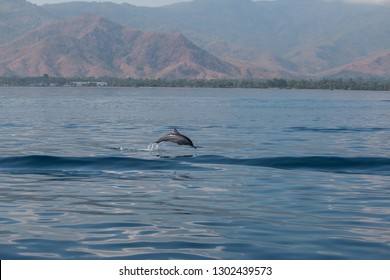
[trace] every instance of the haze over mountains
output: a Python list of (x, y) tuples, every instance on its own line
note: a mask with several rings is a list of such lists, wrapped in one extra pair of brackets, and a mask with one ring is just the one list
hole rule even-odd
[(155, 8), (138, 7), (127, 4), (76, 2), (38, 6), (23, 0), (0, 0), (0, 76), (39, 76), (46, 73), (53, 76), (104, 76), (150, 78), (303, 78), (339, 77), (388, 78), (390, 73), (390, 5), (358, 4), (335, 0), (283, 0), (254, 2), (250, 0), (198, 0)]

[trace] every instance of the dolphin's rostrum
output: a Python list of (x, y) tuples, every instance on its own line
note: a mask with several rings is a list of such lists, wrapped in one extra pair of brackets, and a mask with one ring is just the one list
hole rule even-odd
[(187, 145), (192, 147), (196, 149), (196, 147), (194, 146), (192, 141), (186, 136), (178, 132), (179, 131), (175, 128), (173, 132), (170, 133), (159, 138), (156, 142), (157, 143), (163, 142), (168, 141), (166, 142), (171, 142), (175, 143), (179, 145)]

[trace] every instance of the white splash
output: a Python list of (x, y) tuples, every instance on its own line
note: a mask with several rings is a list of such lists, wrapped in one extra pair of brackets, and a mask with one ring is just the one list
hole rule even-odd
[(149, 144), (147, 149), (146, 150), (146, 151), (150, 151), (150, 152), (154, 151), (158, 151), (159, 149), (159, 144), (157, 143), (153, 143)]

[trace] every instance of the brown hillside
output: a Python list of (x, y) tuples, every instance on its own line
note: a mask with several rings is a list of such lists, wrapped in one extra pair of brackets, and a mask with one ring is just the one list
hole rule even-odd
[(356, 77), (367, 78), (381, 78), (388, 79), (390, 76), (390, 67), (389, 69), (390, 61), (390, 50), (388, 51), (384, 51), (377, 54), (360, 59), (350, 64), (319, 73), (320, 76), (323, 76), (333, 78), (347, 77), (352, 78)]
[(0, 46), (0, 75), (39, 76), (46, 74), (59, 77), (92, 76), (107, 76), (145, 78), (214, 78), (237, 77), (241, 76), (240, 68), (219, 59), (196, 46), (181, 34), (156, 33), (144, 32), (126, 28), (102, 17), (88, 16), (65, 21), (59, 21), (46, 24), (19, 37), (10, 43)]

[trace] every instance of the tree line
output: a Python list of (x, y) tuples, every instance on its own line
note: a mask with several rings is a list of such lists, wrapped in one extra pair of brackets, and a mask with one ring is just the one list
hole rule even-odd
[(0, 77), (0, 86), (96, 86), (123, 87), (183, 87), (206, 88), (255, 88), (264, 89), (268, 88), (291, 89), (327, 89), (331, 90), (335, 89), (344, 90), (365, 90), (390, 91), (390, 80), (378, 80), (354, 79), (261, 79), (213, 79), (209, 80), (205, 79), (142, 79), (105, 77), (99, 78), (92, 77), (88, 78), (66, 78), (50, 77), (46, 74), (40, 77)]

